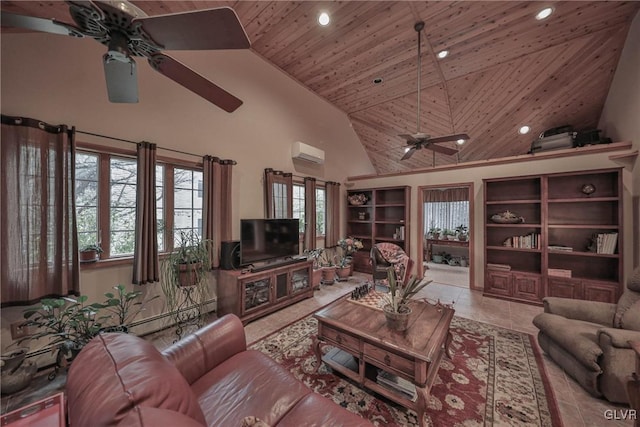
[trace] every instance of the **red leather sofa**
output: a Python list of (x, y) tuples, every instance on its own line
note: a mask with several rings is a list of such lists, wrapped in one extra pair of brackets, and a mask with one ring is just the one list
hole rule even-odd
[(114, 333), (108, 333), (97, 336), (81, 351), (69, 369), (67, 384), (68, 414), (71, 427), (93, 426), (183, 426), (241, 426), (245, 417), (257, 417), (270, 426), (371, 426), (369, 422), (312, 391), (269, 357), (260, 352), (247, 349), (243, 325), (235, 315), (227, 315), (183, 339), (161, 353), (149, 342), (131, 335)]

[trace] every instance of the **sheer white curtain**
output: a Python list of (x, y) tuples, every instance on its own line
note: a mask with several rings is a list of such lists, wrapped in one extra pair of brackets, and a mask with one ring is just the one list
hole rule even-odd
[(469, 228), (469, 197), (467, 188), (451, 188), (447, 189), (426, 190), (424, 206), (424, 216), (425, 232), (433, 227), (443, 229), (448, 229), (453, 230), (461, 225)]

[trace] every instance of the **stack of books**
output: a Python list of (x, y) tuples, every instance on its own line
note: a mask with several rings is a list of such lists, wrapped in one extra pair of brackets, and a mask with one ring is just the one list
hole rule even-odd
[(417, 400), (417, 392), (413, 383), (383, 370), (379, 370), (376, 380), (378, 383), (395, 392), (401, 395), (401, 396), (414, 402)]
[(594, 235), (593, 239), (596, 244), (596, 252), (599, 254), (614, 254), (616, 250), (617, 244), (618, 233), (613, 232), (611, 233), (599, 233)]
[(488, 263), (487, 264), (487, 269), (491, 270), (504, 271), (511, 271), (511, 266), (506, 264)]
[(552, 268), (548, 268), (548, 275), (551, 276), (560, 277), (571, 278), (572, 276), (572, 272), (571, 270), (563, 269)]
[(509, 247), (525, 249), (540, 249), (540, 233), (531, 233), (524, 236), (514, 236), (506, 239), (503, 244), (504, 246)]

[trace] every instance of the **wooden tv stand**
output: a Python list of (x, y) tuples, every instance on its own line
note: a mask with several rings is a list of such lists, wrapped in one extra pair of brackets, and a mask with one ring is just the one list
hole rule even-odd
[(313, 296), (312, 279), (312, 261), (305, 261), (292, 264), (282, 265), (258, 272), (251, 272), (243, 273), (238, 270), (219, 270), (217, 284), (217, 314), (220, 316), (231, 313), (236, 314), (244, 324), (296, 302)]

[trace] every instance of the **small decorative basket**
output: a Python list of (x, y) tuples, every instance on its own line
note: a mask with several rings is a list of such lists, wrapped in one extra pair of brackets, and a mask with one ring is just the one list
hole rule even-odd
[(357, 193), (359, 194), (354, 194), (347, 197), (350, 204), (356, 206), (364, 205), (367, 201), (368, 199), (366, 195), (362, 193)]
[(497, 213), (491, 216), (490, 218), (492, 222), (500, 224), (513, 224), (524, 223), (525, 221), (524, 217), (517, 215), (507, 210), (501, 213)]

